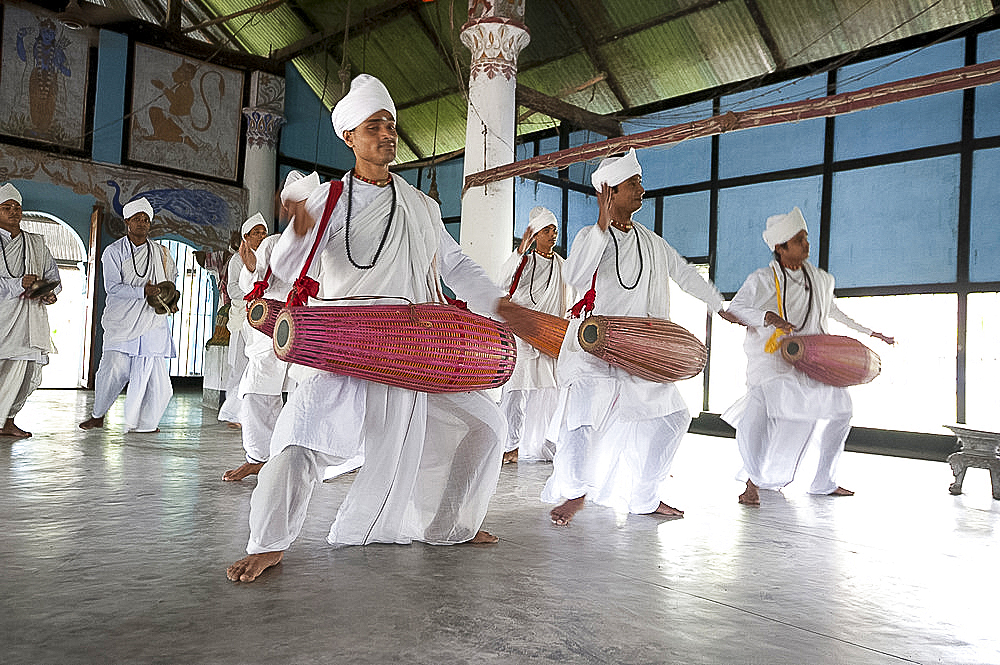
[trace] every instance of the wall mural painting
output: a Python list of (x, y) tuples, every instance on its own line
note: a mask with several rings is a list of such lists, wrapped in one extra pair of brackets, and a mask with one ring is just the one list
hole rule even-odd
[(135, 48), (131, 122), (128, 155), (131, 160), (236, 181), (240, 133), (242, 122), (243, 73), (195, 60), (138, 43)]
[(151, 234), (157, 237), (173, 235), (201, 250), (227, 252), (239, 230), (247, 208), (246, 191), (238, 187), (206, 182), (140, 169), (59, 157), (41, 151), (7, 145), (0, 152), (0, 182), (10, 180), (28, 180), (58, 185), (78, 194), (92, 196), (107, 207), (109, 214), (105, 215), (106, 233), (115, 238), (123, 236), (126, 231), (121, 216), (123, 205), (134, 198), (146, 196), (155, 211)]
[(0, 133), (80, 150), (85, 148), (86, 100), (89, 66), (89, 35), (87, 31), (71, 31), (53, 18), (41, 16), (19, 8), (4, 5), (2, 54), (0, 61)]

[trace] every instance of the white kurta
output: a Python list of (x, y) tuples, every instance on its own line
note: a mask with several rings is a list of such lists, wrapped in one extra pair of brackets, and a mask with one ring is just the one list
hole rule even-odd
[[(872, 332), (843, 313), (834, 302), (834, 276), (806, 262), (801, 270), (783, 272), (776, 260), (768, 267), (755, 271), (744, 282), (728, 309), (748, 324), (744, 347), (747, 358), (747, 394), (723, 414), (723, 419), (737, 429), (737, 442), (745, 464), (737, 479), (750, 479), (761, 489), (777, 489), (792, 482), (797, 467), (810, 441), (815, 440), (820, 447), (820, 461), (810, 492), (828, 493), (836, 489), (835, 469), (850, 427), (852, 404), (847, 389), (830, 386), (814, 380), (782, 359), (780, 352), (769, 354), (764, 348), (775, 329), (763, 323), (767, 311), (779, 312), (775, 277), (781, 287), (785, 319), (798, 327), (795, 334), (828, 334), (827, 319), (832, 318), (857, 331), (867, 334)], [(812, 295), (807, 291), (804, 271), (808, 271)], [(806, 320), (811, 296), (812, 308)]]
[[(249, 553), (285, 549), (296, 537), (312, 485), (323, 477), (320, 471), (307, 472), (308, 484), (303, 479), (301, 457), (321, 458), (308, 468), (319, 469), (363, 454), (365, 462), (341, 507), (328, 537), (330, 544), (344, 545), (419, 540), (436, 544), (464, 543), (478, 532), (499, 475), (502, 439), (507, 427), (495, 404), (483, 392), (431, 395), (314, 370), (290, 396), (279, 417), (272, 442), (270, 461), (263, 467), (251, 506)], [(500, 293), (481, 268), (465, 256), (443, 226), (437, 204), (399, 177), (393, 175), (398, 201), (383, 249), (375, 260), (389, 216), (390, 189), (355, 181), (351, 198), (347, 182), (321, 243), (321, 298), (365, 295), (384, 296), (387, 302), (402, 302), (393, 296), (416, 302), (441, 301), (438, 274), (476, 312), (493, 314)], [(289, 282), (297, 277), (317, 233), (319, 224), (302, 239), (288, 228), (272, 251), (271, 262), (275, 274)], [(329, 189), (328, 183), (315, 190), (305, 204), (310, 215), (320, 220)], [(358, 265), (375, 264), (369, 269), (358, 269), (347, 260), (347, 246)], [(345, 221), (349, 198), (352, 210), (349, 237)]]
[(0, 265), (0, 423), (18, 413), (31, 393), (41, 382), (41, 367), (48, 362), (48, 355), (51, 351), (51, 334), (46, 307), (39, 300), (24, 298), (23, 275), (33, 274), (44, 280), (59, 280), (59, 271), (42, 235), (22, 231), (15, 237), (5, 230), (0, 229), (0, 244), (2, 248), (2, 261)]
[(103, 352), (95, 380), (94, 417), (103, 417), (127, 382), (128, 388), (125, 401), (124, 424), (126, 430), (154, 431), (169, 402), (172, 392), (166, 359), (176, 356), (168, 315), (158, 315), (145, 299), (144, 286), (149, 282), (176, 281), (177, 271), (173, 259), (164, 247), (150, 240), (136, 248), (126, 236), (109, 245), (102, 255), (102, 267), (107, 298), (102, 318)]
[[(597, 503), (624, 507), (634, 513), (652, 512), (659, 506), (662, 483), (666, 480), (672, 459), (691, 418), (679, 391), (672, 383), (655, 383), (636, 377), (582, 350), (576, 338), (581, 321), (572, 321), (561, 349), (557, 370), (560, 387), (560, 401), (551, 433), (558, 437), (553, 473), (542, 492), (542, 500), (553, 503), (586, 495)], [(596, 225), (583, 228), (577, 235), (563, 269), (565, 281), (581, 294), (589, 289), (596, 269), (596, 296), (593, 314), (669, 319), (669, 279), (705, 303), (712, 312), (720, 310), (723, 303), (722, 295), (665, 241), (637, 223), (628, 234), (611, 227), (603, 232)]]
[[(288, 375), (289, 365), (275, 355), (271, 337), (252, 327), (244, 314), (242, 332), (245, 341), (247, 363), (239, 384), (238, 390), (242, 406), (240, 415), (242, 427), (242, 438), (247, 461), (251, 463), (266, 462), (270, 456), (270, 443), (276, 421), (283, 404), (282, 393), (291, 391), (295, 383)], [(256, 269), (251, 272), (242, 263), (239, 275), (239, 289), (244, 295), (252, 290), (256, 282), (263, 281), (266, 275), (272, 249), (280, 236), (274, 235), (264, 239), (256, 251)], [(273, 274), (268, 277), (268, 285), (262, 297), (284, 301), (292, 285)]]
[[(505, 447), (507, 451), (518, 448), (518, 460), (552, 460), (554, 453), (554, 444), (547, 442), (546, 432), (558, 401), (558, 390), (556, 380), (556, 360), (538, 350), (528, 343), (517, 337), (517, 360), (513, 374), (503, 387), (501, 409), (507, 418), (509, 431)], [(570, 305), (569, 290), (562, 278), (563, 257), (553, 253), (552, 258), (545, 258), (534, 252), (528, 254), (511, 301), (524, 307), (564, 318)], [(515, 251), (501, 267), (498, 282), (504, 292), (508, 292), (524, 255)]]
[(247, 362), (244, 326), (247, 317), (245, 296), (247, 291), (241, 287), (240, 275), (245, 266), (238, 252), (229, 259), (227, 270), (227, 292), (230, 298), (230, 306), (227, 327), (230, 334), (227, 355), (227, 365), (224, 371), (225, 400), (220, 409), (218, 417), (220, 421), (241, 423), (242, 400), (239, 387)]

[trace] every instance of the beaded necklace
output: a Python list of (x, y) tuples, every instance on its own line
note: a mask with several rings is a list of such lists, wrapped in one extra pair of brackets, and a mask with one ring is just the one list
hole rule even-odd
[(643, 258), (638, 233), (636, 236), (636, 240), (639, 262), (639, 269), (635, 281), (631, 286), (627, 286), (623, 281), (620, 270), (619, 255), (619, 247), (618, 242), (613, 231), (609, 230), (615, 249), (615, 260), (616, 272), (619, 283), (625, 290), (632, 290), (636, 288), (641, 278), (643, 270)]
[[(801, 324), (794, 327), (800, 331), (806, 324), (811, 313), (813, 301), (811, 279), (804, 263), (801, 268), (804, 280), (804, 287), (807, 294), (807, 310), (805, 315)], [(783, 279), (783, 290), (787, 295), (787, 290), (788, 274), (784, 265), (779, 261), (779, 265), (781, 268)], [(784, 313), (787, 320), (791, 323), (787, 318), (787, 311)]]
[[(11, 269), (7, 260), (6, 252), (7, 246), (3, 245), (2, 237), (0, 237), (0, 251), (3, 255), (4, 264), (8, 274), (12, 278), (22, 278), (26, 273), (26, 247), (27, 243), (25, 238), (22, 236), (22, 269), (20, 275), (15, 275)], [(19, 235), (23, 236), (23, 232)]]
[(345, 226), (345, 248), (347, 256), (351, 264), (356, 268), (360, 270), (367, 270), (374, 267), (380, 255), (384, 248), (393, 219), (396, 206), (396, 190), (394, 182), (391, 178), (389, 182), (392, 194), (392, 199), (389, 216), (378, 247), (369, 265), (360, 265), (354, 259), (351, 251), (350, 240), (350, 224), (352, 213), (352, 199), (354, 174), (352, 170), (348, 180), (348, 199)]
[(153, 249), (149, 240), (147, 238), (145, 245), (147, 248), (147, 254), (145, 266), (143, 272), (140, 274), (138, 270), (136, 258), (135, 254), (137, 246), (133, 245), (129, 239), (129, 244), (131, 248), (131, 253), (134, 270), (139, 278), (145, 278), (150, 269)]
[[(538, 304), (535, 298), (533, 289), (535, 269), (537, 259), (535, 255), (540, 254), (536, 249), (532, 254), (532, 270), (529, 285), (529, 295), (533, 304)], [(552, 275), (555, 261), (551, 253), (547, 257), (550, 261), (550, 267), (544, 289), (548, 289)]]

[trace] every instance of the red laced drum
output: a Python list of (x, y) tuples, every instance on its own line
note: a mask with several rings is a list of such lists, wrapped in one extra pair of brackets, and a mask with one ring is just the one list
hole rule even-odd
[(805, 335), (783, 337), (779, 346), (782, 357), (796, 368), (816, 380), (832, 386), (843, 387), (868, 383), (879, 375), (881, 367), (879, 356), (861, 342), (853, 338), (835, 335)]
[(277, 318), (272, 337), (276, 354), (280, 359), (336, 373), (429, 393), (463, 392), (499, 387), (511, 377), (516, 359), (516, 346), (513, 334), (506, 325), (447, 304), (426, 303), (415, 305), (386, 305), (286, 307)]
[[(656, 382), (671, 382), (690, 378), (701, 372), (707, 361), (707, 349), (697, 338), (684, 328), (667, 320), (642, 317), (591, 316), (583, 321), (578, 332), (578, 340), (584, 350), (641, 378)], [(545, 354), (557, 358), (568, 327), (568, 320), (526, 308), (517, 308), (508, 319), (508, 325), (517, 335)]]
[(247, 311), (247, 317), (251, 326), (269, 336), (272, 336), (275, 323), (280, 313), (284, 307), (286, 303), (274, 299), (258, 298), (253, 300), (248, 304)]
[(708, 355), (706, 346), (686, 329), (668, 320), (642, 317), (588, 316), (582, 323), (578, 332), (578, 341), (584, 350), (643, 379), (664, 383), (688, 379), (703, 371)]

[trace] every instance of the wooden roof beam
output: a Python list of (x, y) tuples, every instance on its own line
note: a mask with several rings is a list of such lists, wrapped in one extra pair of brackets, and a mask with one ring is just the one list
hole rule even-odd
[(288, 46), (274, 52), (271, 57), (278, 62), (283, 63), (303, 54), (323, 48), (331, 41), (343, 41), (345, 31), (349, 35), (361, 29), (373, 27), (396, 20), (407, 13), (399, 10), (411, 4), (412, 0), (388, 0), (382, 5), (363, 11), (360, 17), (351, 19), (346, 28), (326, 31), (310, 35)]
[(588, 130), (609, 137), (618, 137), (624, 134), (620, 122), (610, 117), (597, 114), (566, 102), (560, 99), (546, 95), (522, 84), (518, 83), (516, 89), (517, 103), (530, 109), (567, 122), (579, 129)]

